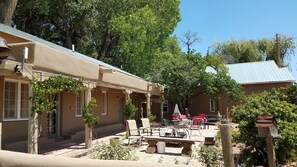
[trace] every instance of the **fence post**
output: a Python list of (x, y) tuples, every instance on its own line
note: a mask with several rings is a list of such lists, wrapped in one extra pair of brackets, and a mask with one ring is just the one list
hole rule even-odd
[(233, 150), (232, 145), (230, 129), (230, 125), (228, 124), (222, 124), (220, 127), (221, 139), (222, 143), (222, 147), (224, 162), (224, 166), (227, 167), (235, 167), (234, 160)]
[(268, 136), (266, 137), (265, 137), (267, 148), (267, 152), (269, 167), (276, 167), (276, 159), (274, 147), (273, 142), (273, 138), (272, 136)]

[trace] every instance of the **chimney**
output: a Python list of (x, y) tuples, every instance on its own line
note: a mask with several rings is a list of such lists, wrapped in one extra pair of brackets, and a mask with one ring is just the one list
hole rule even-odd
[(282, 64), (280, 56), (279, 40), (279, 38), (277, 32), (276, 35), (276, 45), (275, 46), (276, 50), (276, 54), (274, 58), (274, 60), (278, 67), (282, 67)]

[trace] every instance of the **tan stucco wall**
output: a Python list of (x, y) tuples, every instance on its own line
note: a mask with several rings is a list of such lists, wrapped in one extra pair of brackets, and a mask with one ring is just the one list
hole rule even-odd
[(105, 73), (100, 75), (99, 81), (116, 85), (128, 87), (138, 89), (143, 91), (147, 91), (147, 82), (139, 78), (135, 78), (135, 77), (118, 72), (113, 72), (115, 73)]
[[(102, 87), (96, 87), (92, 92), (92, 97), (94, 97), (95, 98), (97, 102), (97, 106), (94, 108), (94, 112), (97, 117), (98, 115), (100, 119), (97, 125), (95, 126), (97, 127), (114, 124), (117, 123), (122, 123), (122, 118), (119, 114), (123, 114), (124, 109), (124, 98), (125, 96), (121, 90), (109, 89)], [(103, 90), (107, 92), (107, 100), (108, 104), (107, 109), (107, 115), (102, 115), (103, 97), (102, 89)], [(119, 104), (122, 104), (123, 106), (119, 106)]]
[(27, 132), (28, 122), (27, 120), (13, 121), (5, 121), (3, 120), (4, 112), (4, 103), (3, 105), (4, 99), (4, 77), (0, 77), (0, 122), (2, 122), (2, 141), (5, 149), (5, 147), (4, 143), (10, 142), (14, 142), (27, 139)]
[(161, 121), (161, 103), (155, 103), (153, 102), (151, 106), (151, 113), (156, 116), (156, 121)]
[(202, 95), (198, 96), (194, 99), (193, 100), (191, 106), (190, 104), (189, 113), (192, 116), (198, 115), (198, 113), (201, 114), (215, 114), (214, 112), (210, 112), (210, 105), (209, 100), (211, 99), (207, 96), (205, 95)]
[(14, 36), (11, 35), (3, 32), (0, 32), (0, 36), (5, 39), (6, 39), (8, 44), (15, 43), (30, 42), (28, 40)]
[(39, 44), (36, 44), (35, 49), (34, 65), (37, 69), (42, 70), (46, 70), (44, 71), (69, 75), (93, 80), (97, 80), (99, 76), (99, 65), (70, 55), (53, 49), (47, 46)]
[(273, 88), (286, 87), (290, 85), (292, 85), (292, 83), (272, 83), (268, 84), (261, 84), (247, 85), (243, 85), (244, 90), (246, 94), (249, 94), (259, 92), (266, 90), (268, 91), (272, 89)]
[[(192, 116), (202, 113), (209, 114), (214, 115), (212, 114), (217, 114), (217, 111), (216, 113), (212, 112), (213, 113), (210, 112), (209, 97), (204, 95), (200, 95), (194, 99), (189, 110), (189, 111)], [(264, 84), (260, 84), (246, 85), (242, 85), (245, 93), (248, 95), (254, 93), (258, 93), (264, 91), (264, 90), (269, 91), (273, 88), (286, 87), (292, 84), (290, 83), (268, 83)], [(216, 103), (216, 110), (221, 112), (219, 113), (225, 115), (227, 114), (227, 107), (228, 109), (229, 115), (232, 109), (233, 103), (231, 102), (226, 98), (222, 97), (223, 98), (219, 99), (218, 100)], [(173, 110), (171, 107), (172, 110), (169, 110), (173, 112)]]
[(60, 110), (61, 118), (61, 135), (67, 135), (75, 132), (84, 130), (84, 122), (82, 116), (77, 117), (76, 114), (76, 95), (72, 93), (66, 93), (66, 92), (61, 94), (61, 106)]
[(17, 60), (15, 61), (22, 62), (24, 54), (24, 50), (26, 46), (28, 49), (28, 60), (27, 58), (26, 63), (33, 63), (34, 59), (35, 51), (35, 43), (31, 42), (26, 42), (28, 43), (21, 43), (9, 45), (11, 46), (11, 55), (13, 55), (13, 57)]

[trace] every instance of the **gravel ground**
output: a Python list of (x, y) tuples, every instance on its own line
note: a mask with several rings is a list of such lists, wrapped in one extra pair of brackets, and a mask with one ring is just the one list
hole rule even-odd
[(202, 163), (198, 161), (196, 157), (197, 153), (194, 151), (196, 147), (199, 147), (200, 142), (196, 142), (195, 146), (191, 146), (193, 147), (193, 153), (192, 157), (186, 156), (182, 156), (181, 153), (182, 148), (176, 147), (166, 147), (165, 149), (165, 153), (160, 154), (162, 153), (149, 154), (145, 152), (146, 148), (147, 148), (147, 144), (143, 144), (142, 147), (136, 149), (136, 154), (138, 157), (139, 158), (138, 161), (143, 162), (147, 162), (162, 163), (170, 165), (171, 164), (180, 164), (198, 167), (203, 167)]

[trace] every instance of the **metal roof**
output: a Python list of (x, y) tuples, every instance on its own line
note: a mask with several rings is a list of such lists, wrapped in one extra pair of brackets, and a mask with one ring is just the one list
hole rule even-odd
[(104, 67), (114, 70), (139, 79), (144, 80), (146, 80), (142, 78), (137, 76), (122, 70), (109, 64), (103, 62), (80, 53), (78, 52), (73, 51), (69, 49), (55, 44), (32, 35), (16, 29), (6, 25), (0, 23), (0, 31), (25, 39), (29, 40), (30, 41), (42, 44), (52, 48), (76, 57), (92, 62)]
[(267, 83), (288, 82), (295, 82), (295, 79), (290, 72), (287, 67), (281, 68), (278, 67), (274, 61), (263, 61), (259, 62), (251, 62), (247, 63), (229, 64), (225, 66), (229, 69), (229, 73), (231, 77), (232, 78), (240, 84), (250, 84)]

